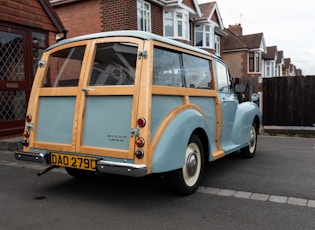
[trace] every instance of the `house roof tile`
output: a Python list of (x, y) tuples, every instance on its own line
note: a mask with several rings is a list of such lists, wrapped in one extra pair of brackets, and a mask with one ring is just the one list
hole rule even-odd
[(263, 54), (263, 58), (267, 60), (274, 60), (277, 55), (277, 46), (269, 46), (271, 47), (266, 47), (267, 51), (267, 52)]
[(227, 37), (223, 38), (224, 40), (224, 50), (226, 51), (230, 50), (245, 49), (259, 49), (261, 45), (261, 43), (263, 39), (263, 33), (252, 34), (248, 35), (244, 35), (238, 36), (230, 30), (229, 29), (225, 29), (225, 31), (228, 35)]

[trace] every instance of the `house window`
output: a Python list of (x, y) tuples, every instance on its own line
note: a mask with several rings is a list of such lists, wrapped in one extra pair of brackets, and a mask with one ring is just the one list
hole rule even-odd
[(138, 30), (151, 32), (151, 13), (150, 4), (146, 2), (141, 0), (137, 0), (137, 26)]
[(167, 11), (164, 11), (164, 33), (166, 37), (170, 37), (175, 38), (189, 40), (189, 19), (188, 14), (186, 11), (180, 10), (169, 11), (171, 10)]
[(269, 77), (271, 76), (270, 71), (270, 64), (268, 61), (266, 64), (266, 76)]
[(220, 56), (220, 37), (217, 35), (215, 35), (215, 45), (216, 55)]
[(211, 25), (197, 25), (195, 26), (195, 30), (196, 44), (194, 45), (205, 48), (215, 49), (215, 42), (214, 37), (215, 39), (214, 31), (214, 27)]
[(271, 64), (271, 76), (276, 76), (275, 73), (275, 64), (273, 61)]
[(249, 52), (249, 72), (260, 72), (260, 53), (258, 52)]

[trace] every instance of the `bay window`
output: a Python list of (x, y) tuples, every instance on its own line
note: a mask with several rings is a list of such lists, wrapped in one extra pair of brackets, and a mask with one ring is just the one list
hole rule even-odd
[(260, 67), (260, 58), (261, 60), (260, 55), (261, 55), (260, 52), (249, 52), (249, 63), (248, 61), (249, 65), (249, 72), (261, 72)]
[(187, 12), (183, 10), (179, 10), (178, 9), (174, 10), (170, 10), (164, 11), (164, 35), (167, 37), (175, 38), (180, 39), (189, 40), (189, 17)]
[(214, 49), (214, 30), (212, 26), (208, 25), (196, 25), (195, 28), (196, 42), (196, 46), (202, 47), (205, 48), (209, 48)]

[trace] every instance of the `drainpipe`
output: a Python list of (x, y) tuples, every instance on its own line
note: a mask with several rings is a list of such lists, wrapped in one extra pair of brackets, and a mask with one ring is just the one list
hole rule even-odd
[(67, 36), (68, 30), (65, 30), (64, 28), (63, 33), (63, 37), (62, 37), (58, 39), (57, 38), (57, 42), (58, 42), (67, 38)]

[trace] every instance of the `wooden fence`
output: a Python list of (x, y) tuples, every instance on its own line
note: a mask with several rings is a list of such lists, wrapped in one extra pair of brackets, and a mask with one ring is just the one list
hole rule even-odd
[(297, 76), (293, 77), (288, 77), (266, 78), (263, 79), (263, 121), (264, 125), (294, 126), (315, 126), (315, 113), (313, 112), (315, 107), (315, 76)]
[(315, 127), (315, 112), (313, 112), (315, 108), (315, 76), (307, 76), (305, 77), (297, 76), (295, 77), (285, 77), (263, 78), (261, 84), (257, 78), (245, 79), (247, 78), (235, 78), (235, 84), (243, 83), (248, 85), (244, 95), (245, 96), (244, 100), (250, 100), (250, 94), (257, 92), (262, 92), (261, 98), (262, 102), (258, 103), (262, 106), (261, 110), (263, 115), (263, 124), (266, 125), (289, 126), (304, 126)]
[(244, 78), (238, 79), (234, 79), (236, 83), (248, 84), (248, 87), (245, 93), (245, 100), (250, 100), (250, 95), (254, 92), (262, 92), (262, 102), (260, 104), (263, 115), (263, 124), (266, 125), (289, 126), (303, 126), (314, 127), (315, 125), (315, 100), (315, 76), (307, 76), (305, 77), (299, 76), (293, 77), (286, 77), (264, 78), (260, 84), (257, 79), (248, 79)]

